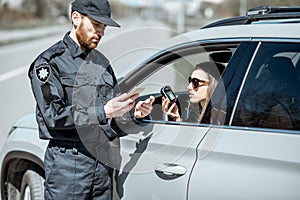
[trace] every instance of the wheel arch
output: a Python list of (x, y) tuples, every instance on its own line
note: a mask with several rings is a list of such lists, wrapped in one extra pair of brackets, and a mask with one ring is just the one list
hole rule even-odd
[(12, 151), (7, 154), (3, 160), (1, 172), (1, 196), (3, 200), (9, 199), (8, 198), (8, 184), (12, 184), (17, 190), (20, 190), (21, 186), (22, 178), (26, 170), (30, 169), (36, 172), (45, 179), (44, 167), (43, 160), (42, 160), (37, 156), (27, 152), (19, 151)]

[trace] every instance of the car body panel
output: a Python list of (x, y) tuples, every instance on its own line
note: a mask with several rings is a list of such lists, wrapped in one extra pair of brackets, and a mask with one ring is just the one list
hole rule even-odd
[[(40, 139), (38, 134), (37, 125), (35, 119), (35, 114), (31, 114), (23, 117), (17, 121), (9, 134), (5, 143), (1, 150), (0, 156), (1, 170), (0, 184), (1, 190), (1, 194), (0, 199), (4, 199), (4, 188), (7, 187), (7, 178), (11, 175), (7, 173), (10, 170), (14, 167), (8, 167), (12, 163), (18, 160), (26, 161), (26, 163), (31, 163), (39, 167), (39, 168), (43, 168), (44, 155), (45, 151), (48, 141)], [(20, 169), (21, 168), (26, 166), (19, 165)]]
[[(229, 128), (217, 129), (209, 132), (204, 141), (211, 137), (218, 137), (219, 139), (213, 148), (209, 150), (205, 156), (199, 157), (191, 178), (189, 193), (189, 199), (198, 199), (202, 197), (206, 199), (223, 199), (228, 196), (234, 199), (299, 199), (300, 193), (298, 189), (300, 182), (300, 157), (299, 153), (300, 138), (300, 134), (278, 133), (273, 133), (264, 131), (241, 129), (237, 128), (235, 129)], [(201, 144), (198, 151), (203, 151)]]
[[(37, 125), (34, 114), (31, 114), (24, 116), (17, 121), (16, 121), (12, 129), (7, 138), (6, 142), (1, 150), (0, 158), (0, 162), (2, 163), (9, 158), (8, 154), (15, 154), (15, 156), (20, 155), (24, 152), (27, 154), (33, 155), (39, 160), (43, 163), (45, 149), (48, 141), (40, 139), (38, 135)], [(3, 164), (1, 170), (3, 172)]]
[[(136, 163), (124, 181), (124, 195), (122, 199), (134, 199), (139, 196), (162, 199), (184, 199), (186, 195), (186, 186), (188, 182), (190, 172), (196, 157), (196, 148), (198, 144), (202, 139), (208, 130), (208, 127), (191, 127), (183, 125), (179, 127), (171, 124), (167, 125), (163, 124), (155, 124), (153, 128), (152, 135), (143, 154), (133, 155), (131, 157), (135, 156), (138, 157)], [(125, 166), (129, 163), (125, 158), (130, 156), (137, 145), (133, 141), (138, 141), (142, 138), (129, 135), (121, 139), (122, 161), (122, 170), (129, 171)], [(180, 168), (184, 171), (178, 173), (178, 177), (171, 169), (168, 169), (167, 164), (174, 168)], [(140, 189), (136, 190), (137, 185), (143, 185)], [(165, 187), (164, 191), (160, 190)]]

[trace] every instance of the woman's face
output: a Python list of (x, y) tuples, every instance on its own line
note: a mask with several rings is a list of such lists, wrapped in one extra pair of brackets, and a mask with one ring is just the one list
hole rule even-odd
[[(191, 78), (192, 80), (189, 84), (187, 88), (189, 92), (190, 101), (193, 103), (198, 103), (202, 101), (205, 101), (208, 96), (209, 98), (209, 93), (208, 89), (209, 81), (208, 76), (206, 72), (200, 69), (197, 69), (192, 72)], [(193, 84), (194, 81), (197, 84)], [(200, 82), (198, 81), (196, 80), (200, 80)], [(195, 87), (196, 86), (198, 87)]]

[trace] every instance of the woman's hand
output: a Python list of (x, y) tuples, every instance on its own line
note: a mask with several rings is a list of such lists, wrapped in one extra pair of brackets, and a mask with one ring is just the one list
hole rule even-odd
[(179, 122), (183, 121), (182, 120), (179, 114), (178, 108), (176, 102), (175, 102), (169, 107), (170, 102), (167, 98), (163, 97), (162, 98), (162, 109), (164, 113), (165, 113), (175, 121)]

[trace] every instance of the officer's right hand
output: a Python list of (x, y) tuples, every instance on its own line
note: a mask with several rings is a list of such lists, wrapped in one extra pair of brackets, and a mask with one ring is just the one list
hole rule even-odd
[(126, 113), (130, 111), (134, 106), (135, 105), (135, 101), (138, 97), (138, 95), (134, 95), (130, 97), (125, 93), (121, 95), (112, 99), (109, 101), (107, 103), (104, 107), (105, 112), (106, 114), (106, 118), (110, 118), (122, 116)]

